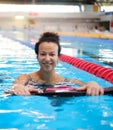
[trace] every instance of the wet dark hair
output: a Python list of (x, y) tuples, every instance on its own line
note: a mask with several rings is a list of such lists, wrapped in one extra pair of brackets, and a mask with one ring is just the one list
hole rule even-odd
[(46, 32), (44, 33), (40, 36), (39, 40), (35, 45), (35, 52), (38, 56), (39, 50), (39, 45), (43, 42), (53, 42), (58, 45), (58, 56), (60, 56), (61, 48), (59, 41), (59, 35), (56, 33), (50, 32)]

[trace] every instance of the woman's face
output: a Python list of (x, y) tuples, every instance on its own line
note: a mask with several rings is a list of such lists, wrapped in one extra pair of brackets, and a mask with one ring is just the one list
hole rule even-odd
[(58, 62), (58, 48), (57, 44), (56, 44), (53, 42), (42, 42), (39, 46), (39, 50), (38, 57), (37, 57), (42, 70), (46, 71), (50, 71), (54, 70), (55, 67)]

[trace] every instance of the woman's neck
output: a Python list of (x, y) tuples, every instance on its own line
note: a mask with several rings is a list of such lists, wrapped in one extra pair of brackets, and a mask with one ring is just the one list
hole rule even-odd
[(57, 74), (53, 71), (49, 72), (44, 72), (46, 71), (39, 70), (38, 73), (40, 79), (44, 81), (46, 82), (44, 83), (55, 83), (57, 78)]

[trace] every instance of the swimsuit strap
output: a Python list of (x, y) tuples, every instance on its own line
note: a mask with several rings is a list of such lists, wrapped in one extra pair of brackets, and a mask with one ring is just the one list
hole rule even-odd
[(38, 83), (32, 79), (31, 75), (28, 74), (28, 80), (26, 84), (27, 85), (32, 84), (33, 85), (37, 85)]

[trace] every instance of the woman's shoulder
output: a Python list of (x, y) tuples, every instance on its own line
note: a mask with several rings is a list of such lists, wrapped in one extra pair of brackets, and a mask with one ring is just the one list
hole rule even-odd
[(23, 79), (27, 80), (32, 78), (33, 75), (35, 75), (35, 72), (31, 73), (25, 74), (24, 73), (18, 76), (17, 79), (22, 80)]
[(66, 82), (70, 82), (81, 86), (85, 84), (85, 83), (80, 80), (72, 78), (66, 78), (65, 80)]
[(57, 80), (64, 82), (74, 82), (74, 79), (70, 78), (66, 78), (61, 76), (62, 75), (57, 75)]

